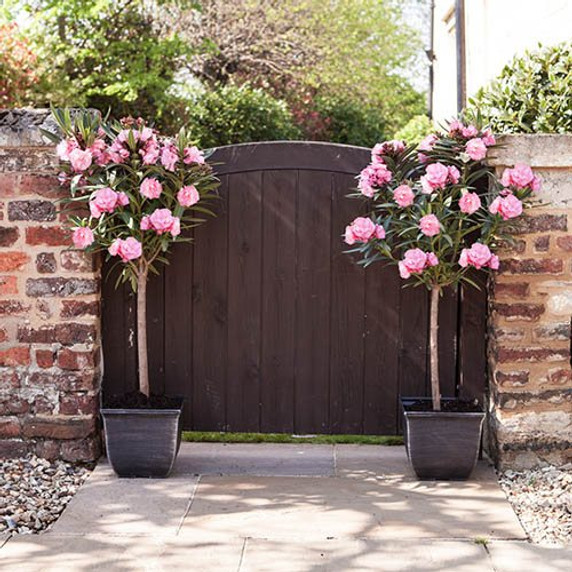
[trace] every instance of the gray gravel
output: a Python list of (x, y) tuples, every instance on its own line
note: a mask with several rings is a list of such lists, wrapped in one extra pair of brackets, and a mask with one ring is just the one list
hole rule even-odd
[(89, 468), (60, 461), (51, 462), (34, 456), (24, 458), (0, 460), (0, 534), (8, 532), (28, 534), (42, 531), (55, 521), (90, 473)]
[(548, 545), (564, 545), (572, 543), (572, 464), (561, 468), (549, 467), (518, 472), (514, 471), (507, 471), (499, 475), (499, 482), (526, 532), (534, 543)]

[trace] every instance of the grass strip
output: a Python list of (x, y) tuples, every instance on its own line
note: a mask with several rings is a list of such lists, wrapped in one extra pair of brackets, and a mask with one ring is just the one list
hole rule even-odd
[(192, 442), (237, 443), (295, 443), (324, 444), (354, 444), (394, 446), (403, 444), (403, 437), (397, 436), (355, 435), (296, 435), (277, 433), (247, 433), (183, 431), (182, 441)]

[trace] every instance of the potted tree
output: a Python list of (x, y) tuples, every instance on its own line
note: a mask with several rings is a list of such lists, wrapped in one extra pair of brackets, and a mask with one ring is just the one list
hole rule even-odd
[(123, 396), (112, 396), (101, 411), (104, 423), (107, 454), (113, 468), (120, 477), (166, 477), (172, 469), (179, 448), (182, 399), (152, 395), (148, 366), (146, 306), (148, 277), (152, 274), (158, 274), (160, 265), (166, 264), (169, 250), (174, 242), (191, 241), (186, 231), (214, 214), (206, 205), (216, 194), (218, 182), (201, 151), (193, 146), (183, 129), (175, 138), (163, 137), (139, 119), (126, 118), (115, 123), (102, 118), (97, 112), (81, 110), (72, 114), (67, 110), (52, 110), (63, 137), (44, 133), (58, 143), (57, 150), (62, 166), (61, 181), (70, 187), (70, 197), (66, 200), (74, 247), (91, 252), (103, 252), (108, 259), (116, 260), (118, 271), (117, 285), (127, 282), (137, 295), (137, 348), (139, 375), (139, 391)]
[(377, 144), (372, 151), (372, 161), (359, 175), (358, 192), (351, 196), (367, 197), (369, 214), (355, 219), (345, 230), (345, 242), (354, 247), (347, 252), (359, 253), (365, 266), (378, 261), (397, 265), (401, 278), (409, 284), (426, 287), (430, 295), (430, 319), (429, 330), (431, 398), (402, 398), (405, 443), (410, 461), (417, 475), (423, 479), (467, 479), (473, 470), (479, 450), (484, 413), (481, 405), (456, 399), (442, 399), (439, 386), (438, 352), (439, 300), (445, 288), (455, 288), (460, 284), (477, 287), (470, 275), (477, 270), (496, 271), (500, 264), (494, 249), (510, 239), (507, 221), (519, 218), (523, 211), (523, 201), (540, 188), (539, 180), (528, 166), (521, 164), (505, 171), (500, 181), (484, 163), (488, 150), (496, 142), (490, 131), (456, 120), (449, 125), (446, 132), (430, 134), (416, 149), (399, 140)]

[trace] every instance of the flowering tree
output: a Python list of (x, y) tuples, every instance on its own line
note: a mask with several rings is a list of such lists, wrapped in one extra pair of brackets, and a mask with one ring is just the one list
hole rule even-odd
[(95, 112), (81, 111), (72, 117), (69, 111), (53, 110), (53, 114), (64, 136), (61, 140), (52, 134), (44, 133), (58, 141), (57, 153), (63, 165), (62, 183), (70, 185), (71, 196), (68, 202), (76, 213), (70, 216), (73, 242), (76, 248), (94, 252), (102, 251), (121, 266), (118, 283), (128, 282), (137, 294), (137, 333), (140, 391), (149, 397), (149, 385), (146, 324), (146, 289), (149, 273), (159, 274), (158, 265), (167, 262), (166, 257), (172, 242), (191, 241), (184, 231), (205, 221), (205, 216), (215, 216), (205, 205), (216, 193), (218, 183), (202, 152), (190, 143), (184, 129), (174, 139), (163, 137), (139, 119), (126, 118), (118, 122), (106, 122)]
[(430, 343), (431, 383), (433, 410), (440, 410), (440, 397), (438, 367), (438, 312), (439, 298), (443, 289), (463, 282), (476, 287), (469, 274), (472, 269), (498, 270), (500, 261), (494, 251), (504, 241), (509, 240), (507, 221), (520, 217), (523, 211), (523, 200), (540, 189), (540, 182), (528, 165), (518, 164), (512, 169), (506, 169), (500, 181), (484, 164), (488, 149), (496, 143), (490, 130), (454, 121), (448, 126), (448, 133), (430, 134), (416, 147), (407, 147), (403, 141), (390, 141), (378, 144), (372, 149), (372, 161), (359, 175), (357, 197), (367, 197), (370, 213), (365, 217), (358, 217), (345, 229), (345, 242), (355, 247), (349, 251), (362, 254), (361, 264), (368, 265), (379, 260), (397, 265), (401, 278), (431, 290), (430, 319)]

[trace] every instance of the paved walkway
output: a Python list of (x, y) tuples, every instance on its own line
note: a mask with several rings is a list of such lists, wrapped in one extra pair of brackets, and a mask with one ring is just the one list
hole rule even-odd
[(571, 570), (572, 550), (542, 548), (529, 544), (490, 467), (481, 462), (470, 483), (418, 482), (410, 471), (403, 447), (242, 444), (183, 444), (174, 474), (167, 480), (118, 480), (105, 462), (100, 464), (50, 531), (41, 535), (11, 537), (0, 550), (0, 569), (8, 571), (101, 571), (312, 572), (320, 570), (339, 571), (450, 571), (543, 572)]

